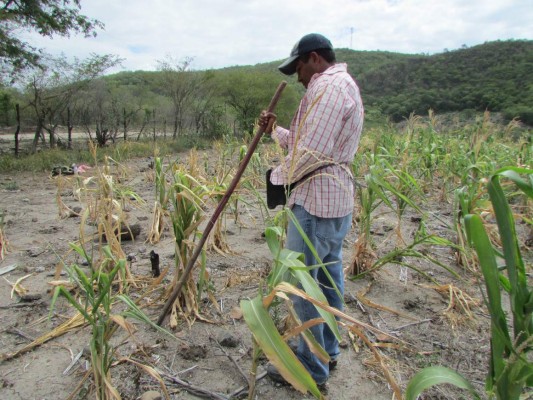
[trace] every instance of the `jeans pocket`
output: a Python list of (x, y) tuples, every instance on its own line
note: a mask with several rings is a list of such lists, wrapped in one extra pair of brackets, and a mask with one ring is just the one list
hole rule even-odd
[(334, 241), (332, 242), (342, 241), (346, 235), (349, 229), (351, 220), (351, 215), (347, 215), (349, 216), (338, 218), (319, 218), (317, 217), (316, 221), (315, 234), (317, 238), (323, 241)]
[(316, 218), (315, 234), (317, 238), (323, 241), (327, 241), (334, 238), (338, 233), (338, 229), (336, 225), (332, 219), (322, 218)]

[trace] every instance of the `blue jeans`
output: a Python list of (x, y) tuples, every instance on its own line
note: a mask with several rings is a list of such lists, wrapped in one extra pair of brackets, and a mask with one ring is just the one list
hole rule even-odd
[[(323, 263), (331, 263), (326, 267), (339, 292), (344, 296), (344, 278), (342, 262), (342, 249), (343, 241), (351, 225), (351, 214), (340, 218), (322, 218), (311, 215), (301, 205), (294, 205), (292, 211), (303, 230), (316, 250)], [(304, 340), (300, 340), (298, 345), (297, 356), (318, 384), (322, 384), (329, 378), (329, 364), (321, 362), (309, 349)], [(317, 341), (330, 356), (333, 361), (339, 354), (339, 344), (333, 333), (326, 324), (319, 324), (310, 329)], [(315, 258), (293, 223), (289, 221), (286, 247), (291, 250), (304, 253), (306, 265), (311, 266), (320, 263)], [(344, 298), (340, 298), (321, 268), (316, 268), (309, 271), (321, 288), (330, 306), (343, 310)], [(320, 316), (314, 305), (298, 296), (291, 296), (295, 310), (302, 322), (315, 318), (319, 318)]]

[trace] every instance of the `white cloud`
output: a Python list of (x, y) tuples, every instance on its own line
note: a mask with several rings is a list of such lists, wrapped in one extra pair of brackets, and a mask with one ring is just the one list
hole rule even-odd
[(31, 35), (32, 43), (52, 53), (62, 52), (69, 56), (84, 57), (91, 53), (114, 54), (126, 59), (122, 67), (127, 70), (155, 69), (158, 61), (170, 53), (175, 59), (194, 58), (193, 68), (199, 69), (252, 64), (286, 58), (295, 42), (306, 33), (319, 32), (329, 37), (336, 47), (351, 47), (356, 50), (383, 50), (408, 53), (433, 53), (458, 48), (465, 44), (470, 46), (493, 40), (520, 39), (533, 39), (533, 8), (530, 0), (469, 0), (442, 0), (438, 2), (407, 0), (277, 0), (268, 1), (250, 0), (205, 1), (201, 0), (127, 0), (82, 0), (82, 13), (105, 23), (106, 27), (96, 38), (73, 37), (49, 39)]

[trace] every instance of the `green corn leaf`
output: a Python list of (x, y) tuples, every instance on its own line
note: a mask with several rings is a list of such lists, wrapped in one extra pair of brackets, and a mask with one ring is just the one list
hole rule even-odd
[(99, 272), (99, 290), (100, 292), (98, 297), (93, 306), (95, 310), (102, 304), (106, 307), (106, 312), (109, 305), (110, 297), (110, 289), (113, 281), (109, 277), (109, 273)]
[[(293, 270), (292, 272), (296, 277), (299, 283), (300, 283), (307, 294), (317, 300), (327, 305), (328, 305), (328, 302), (317, 282), (314, 279), (307, 271), (303, 270)], [(341, 341), (341, 336), (339, 331), (337, 322), (333, 314), (324, 310), (320, 307), (315, 305), (316, 309), (335, 335), (337, 340)]]
[[(493, 176), (503, 176), (509, 179), (515, 183), (529, 198), (533, 198), (533, 170), (529, 169), (514, 167), (505, 167), (495, 172)], [(519, 174), (526, 174), (528, 178), (526, 179), (522, 178)]]
[(308, 270), (309, 268), (304, 262), (303, 253), (296, 252), (288, 249), (281, 249), (280, 253), (279, 262), (280, 262), (292, 268), (296, 268)]
[(524, 305), (524, 312), (530, 316), (530, 318), (533, 311), (533, 291), (531, 291), (528, 296), (528, 298)]
[(524, 385), (528, 385), (528, 380), (532, 380), (533, 372), (532, 364), (522, 357), (516, 358), (510, 358), (505, 370), (495, 383), (495, 388), (498, 395), (498, 399), (520, 399)]
[(93, 286), (92, 281), (78, 265), (73, 265), (71, 269), (75, 272), (75, 276), (72, 277), (76, 282), (81, 289), (84, 290), (88, 297), (92, 299), (95, 295)]
[(509, 294), (512, 288), (508, 278), (505, 275), (501, 274), (499, 275), (500, 281), (500, 283), (503, 289)]
[(162, 327), (154, 323), (135, 303), (131, 298), (125, 295), (117, 295), (116, 297), (126, 305), (129, 308), (121, 314), (124, 316), (129, 317), (138, 321), (145, 323), (160, 332), (171, 337), (175, 340), (179, 340), (176, 336)]
[(74, 243), (69, 243), (69, 246), (75, 251), (84, 259), (90, 264), (88, 265), (92, 265), (92, 260), (86, 252), (84, 248), (81, 246)]
[(69, 303), (78, 310), (78, 311), (84, 318), (89, 324), (94, 325), (95, 321), (87, 312), (76, 300), (70, 293), (70, 292), (63, 287), (59, 285), (54, 292), (50, 308), (50, 312), (49, 317), (51, 317), (57, 298), (61, 295), (66, 298)]
[(110, 246), (104, 246), (102, 249), (102, 250), (107, 257), (109, 259), (113, 259), (113, 255)]
[(272, 254), (274, 261), (274, 265), (272, 270), (268, 277), (268, 283), (270, 288), (273, 288), (285, 278), (288, 268), (288, 266), (281, 262), (281, 254), (282, 250), (278, 239), (282, 236), (281, 228), (277, 227), (270, 227), (265, 230), (265, 235), (268, 246)]
[(475, 399), (481, 399), (471, 384), (463, 376), (452, 370), (441, 366), (431, 366), (420, 371), (410, 380), (405, 393), (405, 400), (416, 400), (423, 391), (428, 388), (439, 384), (448, 383), (460, 388), (468, 390)]
[(275, 325), (268, 312), (264, 307), (261, 296), (258, 296), (251, 300), (242, 300), (240, 304), (246, 322), (255, 339), (271, 363), (277, 368), (280, 373), (294, 388), (303, 393), (310, 391), (315, 397), (320, 398), (321, 394), (317, 387), (315, 382), (308, 372), (294, 354), (278, 332)]
[[(291, 274), (295, 277), (297, 282), (301, 284), (307, 294), (325, 304), (328, 304), (327, 300), (324, 295), (318, 284), (308, 271), (310, 267), (306, 266), (303, 259), (303, 254), (286, 249), (282, 249), (279, 260), (280, 263), (289, 269)], [(341, 339), (337, 323), (333, 315), (320, 307), (316, 306), (317, 310), (328, 325), (339, 341)]]
[(476, 251), (485, 281), (488, 299), (488, 306), (492, 320), (491, 329), (491, 343), (492, 347), (491, 356), (491, 375), (493, 379), (501, 374), (504, 368), (504, 362), (502, 358), (512, 347), (505, 314), (502, 308), (499, 273), (496, 260), (491, 243), (484, 229), (482, 219), (477, 215), (470, 214), (465, 217), (465, 221), (467, 228), (469, 239), (473, 244)]
[(533, 321), (523, 312), (524, 306), (529, 301), (530, 291), (528, 284), (524, 264), (521, 255), (515, 227), (514, 217), (499, 181), (499, 177), (503, 176), (512, 180), (528, 197), (533, 198), (533, 188), (531, 185), (531, 179), (527, 180), (520, 177), (519, 172), (533, 176), (533, 171), (524, 169), (508, 167), (497, 171), (492, 177), (488, 185), (488, 189), (495, 213), (503, 249), (509, 283), (511, 287), (510, 293), (512, 313), (513, 311), (514, 334), (517, 338), (521, 331), (533, 335)]
[(520, 266), (521, 260), (517, 241), (512, 212), (507, 202), (507, 200), (499, 182), (498, 175), (492, 177), (488, 187), (489, 194), (493, 205), (500, 235), (501, 237), (508, 275), (512, 287), (518, 288), (518, 284), (526, 281), (517, 275), (523, 271), (523, 264), (521, 269)]
[(277, 258), (280, 252), (280, 247), (279, 239), (282, 235), (282, 231), (281, 228), (276, 226), (277, 227), (267, 227), (265, 231), (265, 236), (267, 244), (271, 252), (275, 259)]
[(302, 334), (311, 352), (317, 356), (320, 359), (327, 363), (331, 360), (330, 356), (329, 355), (321, 346), (316, 340), (310, 330), (305, 330), (307, 331), (302, 332)]
[(322, 271), (324, 273), (331, 285), (334, 289), (339, 297), (344, 300), (342, 295), (335, 284), (325, 265), (320, 258), (316, 250), (303, 230), (298, 221), (294, 215), (291, 210), (286, 208), (285, 210), (289, 218), (297, 229), (302, 238), (319, 264)]

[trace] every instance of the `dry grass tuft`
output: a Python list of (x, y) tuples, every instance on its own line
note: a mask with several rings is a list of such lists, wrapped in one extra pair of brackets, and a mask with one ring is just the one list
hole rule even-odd
[(481, 305), (481, 301), (473, 298), (465, 292), (452, 284), (447, 284), (443, 285), (424, 286), (435, 290), (445, 298), (447, 298), (448, 302), (447, 308), (442, 311), (442, 314), (447, 317), (451, 324), (453, 329), (457, 328), (462, 323), (469, 321), (473, 321), (475, 317), (472, 310), (479, 307)]
[(367, 241), (364, 235), (360, 235), (354, 245), (354, 253), (351, 261), (349, 265), (345, 270), (345, 274), (349, 276), (356, 276), (366, 271), (370, 270), (377, 258), (376, 254), (372, 250)]

